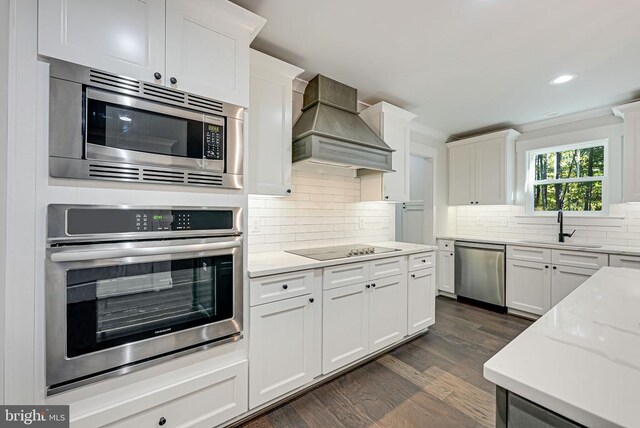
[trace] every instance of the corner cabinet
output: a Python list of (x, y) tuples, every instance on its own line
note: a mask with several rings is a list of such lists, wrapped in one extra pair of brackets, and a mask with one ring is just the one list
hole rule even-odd
[(293, 80), (304, 70), (257, 51), (250, 50), (250, 96), (248, 124), (249, 128), (249, 168), (251, 172), (248, 177), (249, 194), (284, 196), (291, 194), (292, 136), (292, 98)]
[(623, 156), (624, 160), (623, 171), (623, 202), (640, 202), (640, 101), (618, 106), (613, 109), (616, 116), (621, 117), (624, 121), (624, 133)]
[(228, 1), (182, 0), (116, 0), (107, 2), (99, 0), (40, 0), (38, 8), (38, 54), (119, 74), (246, 107), (249, 102), (249, 45), (266, 21), (262, 18)]
[(395, 172), (380, 173), (367, 171), (361, 175), (361, 201), (383, 201), (402, 202), (410, 200), (409, 194), (410, 190), (409, 182), (410, 176), (410, 124), (417, 115), (385, 102), (381, 102), (362, 111), (360, 115), (367, 125), (394, 150), (392, 157), (392, 167)]
[(449, 191), (449, 205), (497, 205), (512, 204), (515, 185), (515, 141), (520, 134), (514, 130), (507, 130), (448, 143)]

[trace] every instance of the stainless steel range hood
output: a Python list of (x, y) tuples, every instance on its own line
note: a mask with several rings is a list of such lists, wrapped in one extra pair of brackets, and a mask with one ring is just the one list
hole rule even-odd
[(293, 127), (293, 162), (312, 162), (335, 165), (359, 169), (392, 172), (392, 149), (360, 118), (357, 109), (357, 90), (322, 75), (317, 75), (308, 84), (305, 90), (303, 102), (303, 112)]

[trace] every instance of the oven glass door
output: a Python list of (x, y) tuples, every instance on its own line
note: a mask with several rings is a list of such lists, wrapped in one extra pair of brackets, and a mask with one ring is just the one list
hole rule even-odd
[(71, 358), (108, 348), (233, 318), (234, 302), (233, 255), (223, 255), (185, 259), (68, 270), (66, 274), (66, 305), (67, 357)]

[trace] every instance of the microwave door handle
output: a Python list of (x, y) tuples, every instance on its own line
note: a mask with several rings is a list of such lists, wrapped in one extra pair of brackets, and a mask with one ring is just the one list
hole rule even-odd
[(198, 252), (212, 250), (230, 249), (240, 247), (242, 243), (239, 241), (226, 242), (182, 245), (165, 247), (150, 247), (84, 251), (74, 251), (51, 253), (51, 261), (56, 263), (65, 262), (88, 261), (99, 259), (105, 259), (146, 256), (163, 255), (181, 253)]

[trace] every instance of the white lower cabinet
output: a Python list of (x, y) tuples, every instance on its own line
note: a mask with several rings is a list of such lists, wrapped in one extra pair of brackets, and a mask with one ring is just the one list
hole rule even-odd
[(453, 249), (451, 250), (438, 250), (437, 273), (437, 285), (439, 290), (454, 294), (455, 292), (454, 280), (455, 276), (455, 265), (454, 261), (455, 259)]
[(369, 354), (369, 289), (365, 283), (359, 283), (351, 285), (324, 291), (323, 296), (322, 370), (324, 374), (328, 373), (357, 360)]
[(429, 268), (413, 272), (409, 275), (407, 290), (407, 334), (411, 335), (427, 328), (435, 323), (435, 300), (436, 294), (433, 268)]
[(597, 269), (590, 269), (577, 267), (557, 266), (554, 265), (552, 270), (551, 305), (553, 307), (572, 292), (579, 286), (597, 272)]
[(517, 260), (507, 260), (507, 266), (506, 279), (507, 283), (506, 292), (507, 307), (518, 310), (538, 315), (542, 315), (551, 308), (551, 270), (549, 264)]
[(640, 257), (638, 256), (617, 255), (611, 254), (609, 257), (609, 265), (612, 267), (618, 267), (634, 269), (640, 269)]
[(250, 408), (256, 407), (310, 382), (316, 374), (314, 360), (317, 348), (314, 344), (315, 335), (314, 326), (316, 319), (315, 313), (320, 310), (320, 302), (312, 295), (306, 295), (253, 307), (250, 310), (251, 337), (249, 353), (250, 359), (250, 371), (249, 404)]
[(106, 425), (111, 428), (151, 428), (159, 426), (187, 428), (207, 428), (221, 424), (244, 413), (248, 410), (247, 403), (247, 361), (243, 360), (230, 366), (215, 370), (190, 379), (162, 392), (169, 401), (110, 424)]
[[(583, 254), (576, 251), (554, 250), (526, 247), (517, 247), (509, 246), (507, 252), (506, 293), (507, 308), (538, 315), (542, 315), (566, 297), (591, 276), (596, 273), (599, 267), (606, 266), (608, 261), (608, 254), (590, 253)], [(542, 261), (530, 261), (533, 259)], [(588, 268), (584, 265), (593, 266)], [(552, 260), (557, 262), (552, 264)]]
[(373, 281), (369, 290), (369, 352), (375, 352), (400, 340), (407, 334), (407, 278), (405, 274)]

